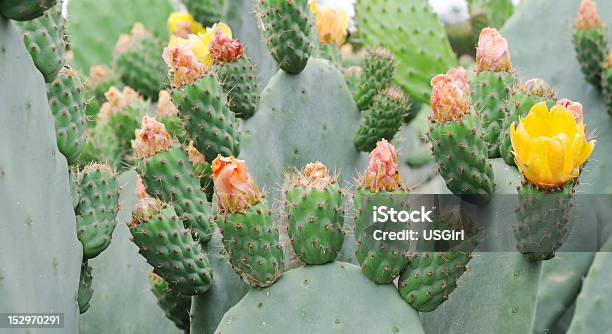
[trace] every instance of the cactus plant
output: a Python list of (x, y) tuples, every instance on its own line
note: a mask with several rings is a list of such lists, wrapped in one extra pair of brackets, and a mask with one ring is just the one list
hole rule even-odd
[(149, 277), (151, 285), (151, 290), (157, 299), (158, 304), (164, 311), (167, 317), (174, 322), (177, 328), (185, 330), (189, 328), (189, 313), (191, 306), (191, 298), (180, 294), (170, 288), (168, 283), (152, 272)]
[(56, 0), (7, 0), (0, 3), (0, 12), (5, 18), (21, 21), (25, 21), (34, 19), (44, 14), (45, 12), (56, 4)]
[(81, 264), (81, 270), (79, 284), (79, 288), (77, 297), (77, 301), (80, 314), (84, 313), (88, 310), (90, 306), (90, 302), (94, 292), (92, 285), (93, 276), (92, 275), (92, 269), (86, 261)]
[(396, 65), (396, 61), (390, 51), (384, 48), (377, 48), (370, 52), (363, 65), (363, 71), (366, 73), (361, 75), (361, 79), (355, 91), (355, 100), (358, 106), (359, 110), (365, 110), (372, 104), (374, 97), (388, 88), (392, 81)]
[(224, 0), (184, 0), (183, 2), (188, 11), (192, 14), (197, 21), (207, 26), (210, 26), (215, 23), (220, 21), (222, 15), (223, 10)]

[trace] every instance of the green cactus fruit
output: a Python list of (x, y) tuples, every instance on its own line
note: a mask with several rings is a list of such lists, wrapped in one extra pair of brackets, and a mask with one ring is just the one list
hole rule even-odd
[(258, 4), (258, 9), (262, 24), (263, 33), (270, 53), (281, 69), (290, 74), (298, 74), (305, 68), (314, 47), (314, 38), (312, 20), (313, 20), (307, 0), (260, 0)]
[(363, 208), (384, 205), (390, 207), (399, 206), (396, 202), (398, 198), (407, 195), (407, 192), (400, 190), (389, 192), (371, 193), (367, 188), (361, 188), (355, 193), (354, 200), (356, 214), (354, 222), (355, 226), (355, 236), (357, 244), (356, 257), (361, 266), (363, 273), (372, 281), (378, 284), (386, 284), (390, 283), (403, 272), (408, 264), (408, 248), (410, 244), (404, 241), (377, 240), (373, 238), (373, 228), (379, 228), (384, 231), (400, 231), (406, 228), (404, 223), (394, 223), (388, 222), (381, 226), (371, 224), (370, 217), (362, 216)]
[(94, 292), (92, 285), (92, 280), (93, 278), (92, 273), (92, 269), (89, 265), (87, 261), (83, 261), (81, 265), (81, 269), (79, 285), (78, 293), (77, 298), (77, 303), (81, 314), (85, 313), (90, 307), (90, 302)]
[(56, 0), (2, 0), (0, 3), (0, 13), (6, 18), (18, 21), (27, 21), (35, 19), (41, 16), (49, 9), (56, 6)]
[(134, 242), (140, 249), (140, 254), (144, 256), (149, 264), (153, 266), (154, 272), (165, 280), (173, 290), (184, 295), (193, 295), (205, 293), (209, 288), (213, 279), (213, 273), (206, 254), (202, 250), (201, 246), (192, 238), (190, 231), (186, 229), (180, 219), (176, 214), (174, 208), (152, 198), (148, 198), (140, 201), (134, 210), (130, 230)]
[(403, 302), (392, 285), (374, 285), (360, 273), (359, 267), (352, 264), (335, 261), (324, 265), (302, 267), (288, 271), (279, 282), (266, 289), (252, 289), (233, 307), (226, 312), (215, 333), (231, 334), (250, 333), (284, 334), (289, 333), (303, 334), (310, 333), (387, 333), (420, 334), (424, 333), (418, 313)]
[(120, 188), (117, 182), (115, 173), (111, 168), (106, 165), (100, 164), (90, 164), (83, 169), (79, 176), (79, 190), (80, 196), (79, 203), (75, 210), (77, 221), (77, 236), (83, 246), (83, 259), (89, 259), (93, 258), (107, 248), (111, 241), (112, 234), (116, 225), (116, 216), (119, 209), (118, 201)]
[(602, 88), (602, 95), (604, 100), (607, 107), (608, 114), (612, 115), (612, 65), (611, 67), (612, 61), (612, 52), (606, 61), (603, 65), (602, 74), (602, 80), (601, 84)]
[(226, 156), (238, 156), (240, 149), (240, 135), (238, 129), (238, 123), (234, 115), (229, 108), (226, 96), (217, 79), (211, 75), (207, 75), (190, 84), (175, 89), (172, 94), (172, 99), (185, 120), (185, 127), (188, 134), (194, 141), (195, 146), (205, 157), (207, 161), (211, 161), (219, 154)]
[[(313, 265), (323, 264), (334, 261), (342, 247), (344, 239), (343, 225), (342, 192), (335, 179), (325, 175), (318, 181), (309, 182), (308, 175), (301, 174), (295, 176), (289, 189), (286, 193), (287, 200), (285, 208), (288, 220), (288, 233), (293, 250), (300, 260), (306, 264)], [(308, 173), (308, 167), (316, 165), (310, 164), (305, 167), (304, 173)], [(318, 165), (327, 170), (325, 166), (319, 163)]]
[(207, 26), (211, 26), (215, 23), (221, 21), (223, 13), (224, 0), (183, 0), (183, 3), (189, 12), (195, 19), (197, 21)]
[(519, 206), (516, 210), (517, 223), (512, 226), (517, 242), (517, 250), (524, 255), (531, 261), (541, 261), (548, 260), (554, 257), (556, 252), (563, 244), (571, 228), (571, 222), (572, 196), (575, 191), (576, 182), (570, 182), (559, 189), (551, 191), (539, 189), (533, 185), (525, 184), (519, 188)]
[(263, 199), (258, 203), (252, 206), (244, 213), (221, 212), (216, 219), (217, 225), (220, 229), (223, 236), (223, 244), (230, 256), (230, 262), (235, 271), (247, 282), (254, 287), (266, 287), (271, 285), (280, 278), (284, 267), (283, 260), (283, 252), (279, 240), (279, 233), (277, 228), (273, 226), (272, 213), (269, 209), (266, 201)]
[(576, 53), (576, 57), (586, 81), (598, 88), (601, 87), (602, 82), (601, 67), (605, 60), (608, 51), (607, 40), (607, 28), (602, 26), (602, 27), (592, 30), (581, 30), (575, 29), (573, 33), (573, 43)]
[(166, 281), (154, 273), (150, 273), (149, 280), (151, 286), (151, 290), (155, 296), (158, 304), (165, 314), (167, 318), (171, 320), (178, 328), (184, 330), (189, 329), (190, 323), (189, 313), (191, 306), (191, 297), (183, 295), (173, 290)]
[(362, 111), (368, 109), (372, 103), (375, 96), (382, 92), (391, 85), (396, 66), (396, 62), (394, 56), (388, 49), (382, 48), (377, 48), (370, 52), (364, 63), (360, 82), (354, 94), (358, 108)]
[(369, 152), (375, 148), (378, 141), (382, 139), (392, 140), (402, 124), (402, 119), (405, 114), (409, 112), (410, 107), (407, 99), (401, 90), (395, 87), (391, 87), (374, 97), (372, 105), (364, 113), (360, 127), (357, 131), (355, 138), (355, 147), (360, 151)]
[[(65, 34), (65, 19), (62, 15), (62, 11), (61, 4), (49, 6), (50, 10), (46, 11), (41, 17), (30, 21), (17, 23), (22, 33), (24, 43), (32, 58), (36, 67), (37, 67), (43, 76), (46, 82), (52, 82), (64, 64), (65, 60), (64, 56), (66, 45)], [(14, 1), (4, 1), (0, 2), (0, 6), (8, 2)], [(52, 1), (54, 5), (56, 1)]]
[(161, 55), (165, 46), (161, 40), (153, 36), (149, 35), (143, 37), (127, 50), (116, 56), (115, 63), (115, 67), (122, 82), (131, 87), (147, 99), (157, 100), (159, 91), (163, 89), (167, 84), (167, 67)]
[(541, 101), (545, 101), (550, 109), (556, 100), (556, 94), (550, 85), (542, 79), (532, 79), (524, 83), (520, 83), (514, 86), (511, 94), (505, 102), (504, 109), (505, 116), (504, 117), (499, 138), (500, 142), (499, 150), (502, 157), (507, 164), (513, 166), (515, 165), (510, 136), (510, 127), (513, 122), (518, 123), (521, 117), (525, 117), (528, 113), (532, 106)]
[(474, 203), (484, 203), (489, 201), (494, 190), (494, 178), (492, 166), (487, 160), (487, 148), (480, 129), (480, 118), (474, 114), (468, 114), (459, 120), (443, 123), (433, 122), (428, 134), (429, 141), (432, 145), (432, 151), (435, 159), (439, 165), (439, 173), (445, 179), (448, 189), (456, 195), (463, 197), (467, 201)]
[(65, 67), (60, 72), (55, 80), (51, 83), (47, 84), (47, 95), (49, 103), (55, 122), (56, 137), (58, 148), (66, 158), (70, 165), (75, 164), (78, 160), (82, 149), (85, 143), (86, 113), (85, 115), (86, 104), (85, 89), (79, 77), (69, 68)]
[(233, 62), (220, 64), (215, 66), (215, 70), (219, 78), (221, 84), (228, 97), (229, 107), (236, 116), (243, 119), (247, 119), (254, 115), (258, 106), (259, 100), (259, 90), (257, 82), (257, 71), (249, 58), (245, 54)]
[(471, 252), (422, 252), (411, 255), (410, 264), (400, 277), (398, 284), (398, 290), (403, 299), (419, 312), (430, 312), (434, 310), (447, 299), (449, 294), (456, 288), (458, 279), (466, 271), (466, 265), (471, 258)]
[(504, 102), (511, 96), (511, 89), (514, 85), (516, 80), (515, 74), (510, 72), (503, 72), (483, 71), (476, 74), (475, 78), (471, 83), (472, 98), (474, 110), (480, 113), (483, 131), (485, 136), (484, 139), (486, 143), (488, 152), (488, 158), (496, 158), (500, 156), (499, 149), (499, 137), (504, 116)]
[(214, 228), (210, 222), (211, 212), (211, 206), (200, 186), (200, 182), (195, 173), (194, 168), (187, 154), (180, 146), (176, 144), (166, 150), (158, 152), (151, 156), (143, 158), (137, 161), (137, 169), (149, 194), (162, 201), (173, 204), (176, 212), (186, 228), (191, 229), (195, 239), (203, 244), (209, 241)]

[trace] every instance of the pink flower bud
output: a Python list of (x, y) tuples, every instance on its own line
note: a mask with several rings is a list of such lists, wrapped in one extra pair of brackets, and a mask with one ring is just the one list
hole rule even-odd
[(565, 107), (565, 108), (570, 111), (576, 121), (577, 124), (583, 124), (584, 122), (583, 107), (581, 103), (577, 102), (564, 98), (557, 102), (557, 106), (558, 105)]
[(479, 37), (476, 56), (477, 68), (478, 72), (486, 71), (501, 72), (508, 72), (512, 70), (510, 55), (507, 42), (496, 29), (488, 27), (482, 30)]
[(583, 0), (580, 4), (578, 14), (575, 21), (575, 28), (578, 30), (584, 30), (582, 31), (591, 30), (595, 30), (603, 26), (601, 19), (598, 13), (596, 4), (591, 0)]
[(442, 123), (452, 120), (457, 120), (470, 111), (470, 89), (465, 70), (461, 67), (457, 68), (451, 69), (445, 74), (441, 74), (436, 76), (431, 80), (432, 92), (430, 100), (433, 112), (432, 119), (437, 122)]
[(218, 63), (229, 63), (234, 61), (243, 55), (243, 49), (241, 44), (238, 39), (233, 39), (227, 36), (222, 33), (221, 29), (217, 29), (215, 32), (215, 36), (209, 45), (210, 52), (214, 61)]
[(259, 202), (260, 196), (255, 182), (249, 174), (244, 160), (239, 160), (232, 156), (226, 157), (219, 155), (212, 163), (212, 169), (214, 186), (218, 204), (221, 210), (235, 213), (238, 212), (243, 212), (255, 204)]
[(148, 116), (144, 116), (141, 123), (141, 127), (135, 131), (135, 139), (132, 143), (132, 147), (134, 151), (134, 154), (137, 159), (143, 159), (151, 156), (158, 152), (166, 150), (172, 146), (175, 142), (170, 135), (163, 124)]
[(387, 191), (394, 191), (401, 188), (401, 179), (399, 173), (398, 159), (395, 147), (384, 139), (378, 142), (376, 147), (369, 155), (369, 163), (364, 176), (364, 186), (372, 192)]

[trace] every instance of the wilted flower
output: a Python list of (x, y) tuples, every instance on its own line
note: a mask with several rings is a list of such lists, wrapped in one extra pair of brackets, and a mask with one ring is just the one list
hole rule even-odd
[(296, 181), (297, 185), (304, 187), (319, 189), (325, 189), (334, 182), (333, 178), (329, 176), (327, 167), (323, 163), (316, 161), (307, 164), (304, 168), (303, 172), (299, 174)]
[(244, 160), (239, 160), (232, 156), (226, 157), (219, 155), (212, 163), (213, 182), (218, 204), (221, 210), (235, 213), (239, 212), (243, 212), (255, 204), (259, 202), (260, 196), (255, 182), (249, 174)]
[(432, 107), (432, 119), (436, 122), (443, 123), (452, 120), (457, 120), (470, 111), (471, 104), (470, 101), (470, 89), (465, 70), (462, 67), (451, 69), (445, 74), (436, 75), (431, 81), (432, 91), (430, 102)]
[(395, 147), (384, 139), (383, 139), (378, 142), (376, 147), (369, 155), (369, 163), (364, 176), (364, 186), (372, 192), (387, 191), (394, 191), (401, 188), (401, 179), (399, 173), (398, 159)]
[(132, 141), (132, 146), (136, 159), (143, 159), (151, 156), (159, 152), (169, 149), (175, 142), (163, 124), (148, 116), (144, 116), (141, 123), (141, 127), (135, 131), (135, 140)]

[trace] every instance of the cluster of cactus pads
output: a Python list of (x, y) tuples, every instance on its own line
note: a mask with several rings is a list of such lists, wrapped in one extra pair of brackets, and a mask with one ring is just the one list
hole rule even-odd
[[(313, 0), (257, 0), (242, 8), (244, 17), (230, 17), (224, 0), (182, 0), (185, 10), (166, 14), (173, 5), (160, 0), (160, 7), (150, 12), (165, 13), (156, 26), (140, 12), (113, 25), (117, 18), (98, 19), (112, 26), (114, 47), (105, 39), (100, 57), (87, 57), (96, 48), (80, 34), (71, 32), (60, 0), (0, 0), (0, 23), (14, 21), (14, 38), (31, 57), (33, 69), (45, 91), (49, 117), (62, 167), (66, 198), (71, 198), (70, 229), (82, 247), (81, 257), (71, 256), (72, 307), (90, 315), (97, 312), (96, 291), (96, 270), (109, 270), (103, 261), (122, 229), (131, 238), (127, 248), (137, 249), (149, 272), (130, 272), (132, 278), (146, 285), (170, 324), (187, 333), (359, 333), (443, 333), (445, 324), (478, 317), (461, 313), (482, 303), (482, 291), (469, 292), (478, 289), (477, 275), (495, 275), (500, 292), (524, 289), (504, 302), (486, 304), (497, 317), (494, 328), (462, 324), (478, 333), (512, 329), (521, 334), (536, 329), (533, 316), (542, 263), (554, 263), (571, 230), (579, 182), (596, 147), (586, 109), (565, 90), (556, 90), (557, 81), (535, 78), (523, 81), (509, 54), (513, 46), (497, 30), (514, 9), (507, 1), (470, 1), (470, 38), (478, 41), (467, 53), (475, 55), (472, 66), (459, 67), (442, 26), (426, 0), (403, 4), (389, 0), (357, 0), (357, 35), (351, 37), (347, 13), (333, 6), (324, 6)], [(371, 224), (368, 208), (375, 206), (398, 206), (418, 192), (455, 194), (464, 207), (481, 209), (490, 221), (509, 208), (496, 196), (507, 193), (518, 195), (510, 230), (518, 254), (504, 254), (508, 268), (500, 268), (494, 254), (480, 254), (477, 243), (428, 252), (405, 240), (374, 239), (373, 228), (391, 232), (405, 229), (404, 223)], [(595, 87), (612, 111), (612, 52), (607, 49), (607, 28), (593, 0), (581, 0), (571, 37), (584, 80)], [(420, 172), (403, 165), (407, 131), (415, 131), (416, 145), (431, 152), (422, 164), (434, 172), (423, 180), (414, 179)], [(265, 60), (246, 55), (253, 44), (263, 42), (279, 71), (261, 90), (257, 69)], [(262, 38), (242, 40), (226, 22), (242, 20), (256, 18)], [(462, 209), (450, 206), (436, 215), (436, 226), (467, 227)], [(581, 296), (572, 327), (579, 328), (589, 305)], [(88, 26), (81, 16), (91, 4), (85, 0), (75, 7), (76, 25)], [(0, 44), (0, 75), (11, 66)], [(5, 178), (4, 163), (0, 158), (0, 187)], [(0, 292), (5, 274), (0, 257)], [(129, 174), (136, 176), (135, 186), (125, 181)], [(596, 283), (599, 267), (590, 267)], [(587, 264), (571, 263), (586, 272)], [(132, 204), (119, 198), (136, 197)], [(595, 289), (590, 281), (584, 294)], [(31, 101), (19, 102), (32, 108)]]

